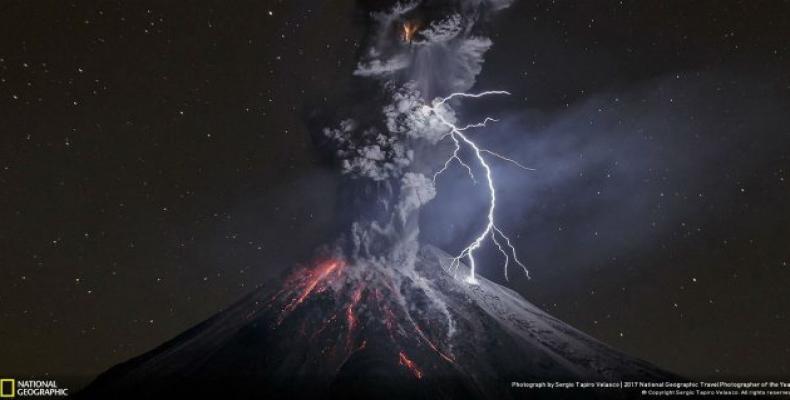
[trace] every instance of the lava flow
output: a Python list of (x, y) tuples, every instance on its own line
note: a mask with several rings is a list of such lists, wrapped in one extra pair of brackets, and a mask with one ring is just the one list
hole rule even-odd
[(350, 348), (351, 344), (352, 333), (357, 324), (358, 319), (355, 313), (355, 309), (361, 300), (363, 287), (358, 287), (354, 292), (352, 296), (351, 302), (347, 305), (346, 310), (346, 316), (348, 328), (347, 339), (347, 347)]
[(318, 264), (315, 269), (307, 271), (300, 294), (284, 307), (282, 309), (282, 313), (278, 321), (278, 325), (290, 313), (304, 302), (315, 290), (318, 285), (327, 279), (333, 272), (341, 270), (345, 266), (345, 262), (341, 260), (331, 259)]
[[(431, 371), (446, 367), (455, 368), (455, 357), (447, 350), (447, 331), (440, 322), (422, 323), (412, 315), (414, 311), (407, 306), (409, 302), (405, 299), (404, 286), (408, 287), (414, 283), (407, 273), (394, 273), (368, 265), (350, 264), (339, 258), (329, 258), (316, 263), (314, 267), (295, 271), (285, 281), (285, 289), (278, 292), (269, 305), (269, 309), (280, 310), (274, 330), (288, 329), (295, 323), (306, 346), (313, 346), (337, 369), (355, 354), (365, 351), (369, 339), (374, 336), (385, 339), (390, 349), (426, 349), (437, 357), (423, 360)], [(418, 379), (423, 378), (425, 369), (418, 366), (404, 351), (392, 354), (397, 362)], [(316, 306), (322, 308), (324, 313), (295, 314), (296, 309), (316, 310)]]
[(663, 382), (678, 379), (641, 361), (628, 358), (541, 311), (510, 290), (482, 278), (479, 285), (471, 287), (453, 278), (440, 265), (450, 254), (428, 246), (421, 251), (414, 270), (366, 261), (353, 262), (340, 258), (323, 259), (309, 267), (294, 271), (281, 287), (266, 287), (158, 348), (107, 371), (89, 386), (86, 399), (182, 398), (229, 397), (242, 399), (275, 398), (301, 399), (326, 398), (346, 399), (357, 398), (505, 399), (523, 397), (523, 391), (513, 392), (501, 382), (513, 376), (528, 376), (544, 382), (559, 378), (583, 381), (619, 381), (623, 379)]
[(409, 358), (405, 353), (401, 351), (398, 355), (399, 357), (399, 364), (407, 368), (417, 379), (421, 379), (424, 373), (417, 367), (416, 363)]

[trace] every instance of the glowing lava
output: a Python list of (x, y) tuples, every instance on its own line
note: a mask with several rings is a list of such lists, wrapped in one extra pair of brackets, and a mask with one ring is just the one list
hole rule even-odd
[(454, 359), (452, 356), (444, 354), (427, 336), (419, 326), (415, 323), (412, 324), (418, 334), (434, 352), (440, 356), (445, 360), (450, 363), (454, 363)]
[(348, 329), (347, 338), (347, 347), (350, 348), (351, 346), (352, 333), (356, 327), (358, 318), (355, 313), (355, 309), (359, 303), (361, 299), (362, 295), (363, 287), (357, 287), (352, 296), (351, 302), (347, 305), (346, 310), (346, 317)]
[[(279, 311), (275, 331), (290, 316), (294, 316), (301, 338), (319, 349), (322, 357), (337, 360), (339, 367), (354, 354), (366, 350), (368, 333), (374, 332), (387, 338), (395, 349), (410, 346), (426, 347), (437, 355), (437, 359), (424, 360), (435, 369), (438, 362), (456, 363), (452, 353), (445, 353), (440, 343), (432, 340), (431, 324), (425, 327), (428, 331), (419, 326), (407, 308), (398, 300), (402, 294), (391, 277), (371, 269), (360, 271), (351, 271), (354, 266), (341, 259), (331, 258), (316, 263), (312, 268), (297, 270), (286, 279), (287, 289), (279, 291), (271, 301), (281, 304), (272, 308)], [(404, 351), (399, 351), (397, 362), (418, 379), (422, 379), (424, 372)], [(312, 314), (298, 315), (292, 313), (300, 307), (315, 308), (307, 304), (332, 306), (324, 316)], [(383, 327), (384, 331), (378, 331), (377, 325)], [(323, 301), (317, 297), (325, 293)]]
[(399, 364), (407, 368), (417, 379), (421, 379), (424, 373), (417, 367), (416, 363), (409, 358), (402, 350), (398, 355), (399, 357)]
[(306, 271), (306, 275), (304, 285), (301, 290), (300, 294), (296, 297), (282, 309), (282, 313), (279, 322), (282, 322), (285, 316), (294, 310), (304, 302), (306, 298), (310, 296), (315, 291), (319, 284), (323, 282), (334, 272), (338, 272), (345, 266), (345, 262), (341, 260), (331, 259), (320, 263), (314, 269)]
[(356, 325), (357, 320), (354, 311), (354, 309), (357, 305), (361, 299), (362, 291), (363, 287), (358, 287), (355, 291), (352, 296), (352, 300), (347, 307), (346, 314), (349, 331), (352, 331)]
[(419, 25), (417, 23), (410, 21), (406, 21), (402, 26), (402, 37), (403, 41), (410, 44), (412, 41), (414, 36), (419, 29)]

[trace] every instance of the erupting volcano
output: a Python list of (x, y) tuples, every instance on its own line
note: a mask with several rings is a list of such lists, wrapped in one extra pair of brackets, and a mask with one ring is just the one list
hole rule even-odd
[[(505, 278), (513, 266), (530, 276), (513, 243), (497, 219), (497, 184), (490, 163), (505, 163), (534, 173), (519, 162), (478, 144), (467, 131), (498, 122), (493, 116), (465, 123), (455, 110), (462, 101), (483, 101), (485, 97), (510, 94), (503, 90), (470, 92), (491, 42), (480, 28), (494, 13), (508, 6), (509, 0), (427, 0), (365, 10), (371, 18), (371, 34), (354, 75), (362, 82), (376, 82), (374, 92), (339, 122), (319, 130), (318, 145), (328, 151), (347, 180), (344, 189), (349, 230), (308, 266), (297, 269), (279, 284), (274, 282), (155, 350), (116, 367), (101, 375), (82, 395), (98, 398), (188, 396), (227, 398), (378, 398), (504, 398), (513, 396), (510, 381), (607, 381), (663, 379), (667, 374), (643, 362), (626, 357), (539, 310), (516, 293), (476, 274), (476, 250), (488, 245), (502, 253)], [(483, 223), (459, 253), (453, 256), (419, 240), (419, 209), (436, 196), (436, 180), (452, 167), (462, 168), (477, 190), (487, 193), (488, 203)]]
[(434, 247), (425, 245), (418, 254), (414, 269), (404, 270), (376, 264), (350, 264), (330, 256), (291, 274), (281, 288), (264, 288), (151, 352), (120, 365), (103, 374), (83, 394), (91, 398), (162, 398), (166, 397), (265, 398), (508, 398), (519, 394), (510, 387), (510, 381), (606, 381), (662, 379), (668, 375), (644, 362), (628, 358), (536, 308), (515, 292), (480, 277), (476, 286), (455, 278), (449, 270), (449, 255)]

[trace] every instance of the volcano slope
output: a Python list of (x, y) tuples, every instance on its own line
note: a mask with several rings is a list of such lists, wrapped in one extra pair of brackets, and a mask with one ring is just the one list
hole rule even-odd
[(529, 391), (511, 387), (511, 382), (621, 381), (664, 381), (673, 375), (618, 352), (540, 310), (513, 291), (480, 277), (475, 286), (464, 282), (446, 269), (451, 256), (432, 246), (422, 246), (412, 268), (404, 269), (373, 263), (349, 263), (339, 258), (327, 257), (292, 273), (279, 287), (258, 289), (232, 306), (151, 351), (111, 368), (78, 395), (82, 398), (291, 398), (384, 399), (424, 398), (429, 399), (543, 397), (608, 397), (628, 395), (612, 389), (597, 391)]

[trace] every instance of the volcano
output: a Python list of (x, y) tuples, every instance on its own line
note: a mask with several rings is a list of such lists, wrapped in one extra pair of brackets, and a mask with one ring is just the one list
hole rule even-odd
[(327, 255), (306, 267), (295, 269), (280, 285), (260, 288), (230, 307), (149, 352), (109, 369), (79, 394), (83, 398), (340, 398), (434, 398), (511, 398), (526, 394), (523, 389), (511, 388), (511, 382), (531, 382), (660, 381), (672, 376), (648, 363), (628, 357), (542, 311), (515, 292), (480, 276), (475, 285), (458, 278), (464, 272), (447, 268), (451, 257), (436, 247), (425, 245), (420, 248), (412, 268), (403, 269), (372, 263), (363, 265)]

